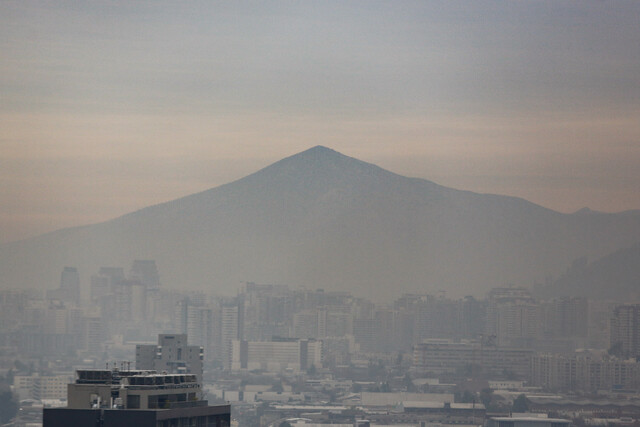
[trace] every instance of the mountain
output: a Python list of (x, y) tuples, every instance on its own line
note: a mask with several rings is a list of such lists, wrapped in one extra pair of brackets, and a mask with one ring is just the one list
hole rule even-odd
[(422, 179), (404, 177), (323, 147), (318, 146), (280, 161), (235, 182), (141, 210), (98, 224), (66, 229), (0, 247), (0, 287), (56, 287), (63, 266), (77, 266), (84, 282), (102, 266), (128, 266), (133, 259), (155, 259), (165, 287), (208, 288), (231, 295), (242, 280), (351, 291), (378, 300), (390, 299), (404, 292), (429, 292), (444, 289), (451, 295), (482, 294), (489, 288), (509, 283), (530, 284), (550, 274), (559, 275), (573, 259), (584, 256), (594, 259), (640, 241), (640, 211), (611, 214), (593, 212), (559, 213), (518, 198), (456, 190)]
[(640, 297), (640, 242), (630, 247), (618, 250), (589, 264), (585, 258), (575, 260), (570, 269), (555, 282), (539, 290), (541, 296), (565, 296), (570, 295), (583, 296), (595, 299), (612, 299), (618, 301), (638, 301)]

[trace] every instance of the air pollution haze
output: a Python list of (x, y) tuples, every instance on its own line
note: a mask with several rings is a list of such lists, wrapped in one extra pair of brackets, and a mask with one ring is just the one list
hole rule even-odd
[(481, 194), (451, 189), (423, 179), (403, 177), (324, 147), (318, 146), (280, 161), (238, 181), (166, 203), (158, 204), (100, 224), (66, 229), (1, 247), (0, 255), (2, 282), (22, 287), (55, 282), (61, 265), (73, 265), (85, 272), (95, 272), (103, 265), (123, 265), (136, 258), (155, 259), (163, 268), (165, 281), (194, 289), (207, 289), (232, 294), (239, 283), (249, 281), (295, 285), (334, 290), (345, 289), (386, 301), (399, 293), (446, 291), (458, 297), (467, 293), (481, 295), (497, 284), (521, 283), (531, 285), (544, 282), (546, 275), (560, 275), (577, 257), (599, 258), (640, 241), (640, 211), (609, 214), (587, 211), (565, 215), (514, 197)]
[(640, 423), (640, 1), (573, 1), (267, 1), (1, 1), (0, 7), (0, 425), (78, 426), (81, 414), (91, 426), (127, 426), (126, 418), (146, 417), (151, 425), (193, 425), (295, 427), (333, 423), (357, 427), (388, 425), (559, 427)]
[(639, 84), (638, 5), (636, 1), (568, 3), (544, 2), (315, 2), (292, 5), (193, 2), (190, 7), (169, 0), (158, 3), (101, 2), (97, 3), (4, 1), (0, 6), (0, 86), (3, 94), (0, 105), (0, 242), (14, 241), (62, 228), (104, 221), (144, 207), (231, 182), (273, 162), (316, 145), (324, 145), (403, 175), (425, 178), (453, 188), (520, 197), (567, 214), (586, 207), (599, 211), (614, 212), (640, 208)]

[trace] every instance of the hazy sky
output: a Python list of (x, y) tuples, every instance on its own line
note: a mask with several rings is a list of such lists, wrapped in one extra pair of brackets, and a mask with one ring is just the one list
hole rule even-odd
[(106, 220), (146, 206), (210, 188), (237, 179), (286, 156), (320, 144), (405, 175), (423, 177), (454, 188), (519, 196), (559, 211), (570, 212), (585, 206), (606, 212), (640, 208), (640, 1), (436, 1), (164, 2), (106, 1), (102, 2), (2, 0), (0, 10), (0, 243), (64, 227)]

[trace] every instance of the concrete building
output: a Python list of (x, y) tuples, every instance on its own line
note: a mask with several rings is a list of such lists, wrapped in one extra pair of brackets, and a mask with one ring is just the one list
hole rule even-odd
[(100, 426), (109, 427), (133, 425), (137, 427), (192, 426), (230, 426), (230, 405), (209, 406), (207, 400), (201, 400), (201, 387), (194, 374), (158, 374), (154, 371), (137, 370), (129, 371), (113, 370), (78, 370), (76, 382), (68, 385), (67, 408), (45, 408), (43, 414), (43, 427), (59, 427), (63, 426), (88, 427)]
[(47, 291), (47, 300), (56, 300), (78, 306), (80, 302), (80, 284), (78, 270), (74, 267), (64, 267), (61, 276), (60, 284), (59, 288)]
[(627, 304), (618, 306), (614, 310), (611, 323), (610, 346), (613, 354), (623, 358), (635, 358), (640, 356), (640, 304)]
[(195, 374), (200, 382), (202, 379), (204, 354), (202, 347), (198, 346), (188, 345), (186, 334), (159, 334), (157, 345), (136, 345), (136, 369), (154, 370), (161, 372), (180, 374)]
[(112, 293), (112, 287), (125, 279), (124, 270), (120, 267), (101, 267), (97, 275), (91, 275), (91, 286), (90, 297), (91, 301), (97, 302)]
[(527, 289), (517, 287), (493, 288), (489, 294), (489, 303), (487, 309), (486, 336), (495, 336), (495, 341), (498, 346), (507, 347), (532, 347), (541, 336), (542, 326), (542, 311), (540, 306), (532, 296)]
[(154, 290), (160, 288), (160, 283), (159, 276), (156, 264), (154, 260), (134, 260), (131, 268), (129, 272), (129, 279), (142, 283), (147, 290)]
[(445, 373), (451, 373), (461, 369), (479, 369), (486, 374), (503, 374), (505, 370), (510, 372), (523, 379), (528, 378), (530, 359), (533, 354), (532, 350), (512, 348), (501, 348), (483, 345), (483, 343), (466, 341), (456, 342), (449, 340), (426, 340), (425, 342), (415, 345), (413, 353), (414, 369), (422, 372)]
[[(317, 338), (319, 335), (319, 329), (323, 329), (323, 334), (326, 329), (326, 311), (318, 310), (303, 310), (293, 315), (293, 336), (300, 339)], [(321, 324), (323, 328), (320, 328)]]
[(626, 361), (614, 358), (597, 358), (583, 355), (567, 356), (556, 354), (538, 354), (531, 357), (531, 365), (530, 384), (539, 387), (549, 390), (593, 392), (601, 390), (617, 390), (640, 391), (640, 363), (633, 361)]
[(223, 367), (227, 369), (231, 369), (232, 359), (232, 341), (240, 339), (240, 320), (239, 316), (240, 310), (239, 306), (234, 304), (224, 305), (221, 308), (221, 350)]
[[(251, 341), (262, 341), (267, 340), (274, 336), (289, 336), (292, 316), (294, 312), (294, 295), (286, 285), (257, 284), (249, 282), (244, 284), (242, 293), (236, 298), (241, 310), (239, 314), (242, 326), (238, 339), (243, 339)], [(301, 334), (300, 338), (307, 338)]]
[(293, 338), (289, 339), (284, 338), (271, 341), (249, 341), (233, 340), (232, 370), (252, 369), (263, 369), (274, 372), (279, 372), (285, 370), (292, 370), (296, 372), (304, 371), (312, 367), (322, 368), (322, 342), (313, 340), (302, 340)]
[(48, 400), (59, 400), (67, 398), (67, 385), (73, 378), (71, 374), (67, 375), (36, 376), (33, 381), (32, 398), (39, 401)]
[[(213, 327), (213, 310), (208, 306), (199, 304), (195, 304), (188, 298), (182, 298), (176, 305), (176, 326), (178, 331), (183, 334), (187, 334), (191, 343), (199, 346), (207, 350), (205, 353), (211, 352), (213, 345), (214, 332)], [(211, 357), (211, 354), (206, 354), (207, 358)]]

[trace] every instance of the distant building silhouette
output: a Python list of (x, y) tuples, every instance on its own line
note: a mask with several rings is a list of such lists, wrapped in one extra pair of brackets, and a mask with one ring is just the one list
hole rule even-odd
[(611, 321), (610, 350), (612, 354), (624, 358), (636, 358), (640, 356), (640, 304), (628, 304), (617, 306), (614, 310)]
[(75, 267), (64, 267), (64, 268), (61, 274), (60, 284), (59, 288), (47, 291), (47, 299), (52, 300), (58, 300), (62, 302), (69, 303), (78, 306), (80, 302), (80, 281), (78, 272)]
[(139, 281), (145, 285), (146, 289), (151, 290), (158, 289), (160, 286), (159, 276), (155, 261), (153, 260), (134, 260), (129, 275), (130, 279)]

